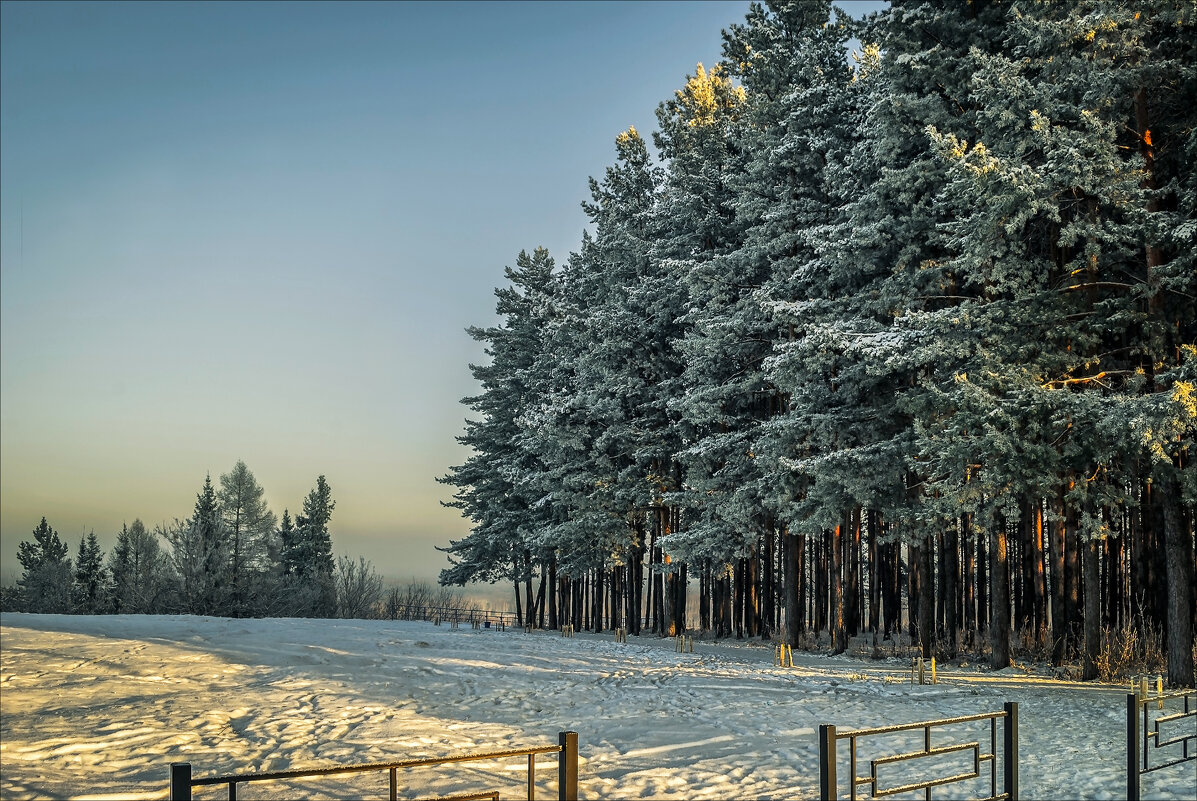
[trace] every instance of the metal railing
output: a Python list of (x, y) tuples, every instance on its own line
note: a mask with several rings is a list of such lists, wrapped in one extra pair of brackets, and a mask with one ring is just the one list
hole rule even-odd
[(442, 606), (427, 604), (400, 604), (394, 608), (395, 620), (410, 621), (421, 621), (477, 624), (474, 627), (491, 626), (505, 629), (516, 625), (516, 617), (514, 612), (485, 609)]
[[(1197, 744), (1197, 703), (1197, 690), (1188, 690), (1164, 693), (1161, 686), (1158, 696), (1150, 697), (1145, 682), (1140, 691), (1126, 694), (1127, 710), (1127, 801), (1141, 801), (1141, 775), (1187, 762), (1197, 761), (1197, 747), (1190, 749), (1190, 742)], [(1161, 739), (1160, 724), (1171, 724), (1184, 719), (1193, 720), (1193, 733)], [(1181, 756), (1155, 765), (1150, 764), (1150, 747), (1159, 749), (1177, 745), (1181, 746)], [(1154, 705), (1157, 710), (1165, 711), (1165, 702), (1183, 699), (1183, 710), (1172, 712), (1150, 719), (1149, 708)]]
[[(1003, 711), (874, 728), (838, 732), (834, 725), (822, 724), (819, 730), (820, 770), (820, 799), (835, 801), (838, 796), (837, 765), (837, 741), (849, 740), (849, 798), (855, 801), (858, 787), (867, 786), (871, 788), (870, 797), (876, 798), (909, 791), (924, 790), (928, 801), (933, 787), (980, 778), (982, 762), (989, 761), (990, 789), (989, 801), (1000, 799), (1018, 800), (1018, 703), (1006, 701)], [(880, 787), (878, 779), (878, 767), (912, 760), (968, 751), (972, 752), (972, 771), (944, 777), (912, 782), (893, 787)], [(890, 734), (921, 729), (924, 733), (922, 750), (881, 756), (870, 760), (870, 774), (857, 777), (858, 739), (869, 736)], [(990, 727), (990, 749), (983, 753), (979, 741), (955, 743), (932, 747), (931, 730), (935, 728), (989, 719)], [(1003, 719), (1003, 787), (999, 795), (997, 784), (997, 722)]]
[[(389, 771), (389, 797), (391, 801), (398, 800), (398, 770), (471, 761), (502, 759), (527, 756), (527, 801), (535, 801), (535, 757), (541, 754), (558, 753), (558, 801), (578, 801), (578, 741), (576, 732), (564, 731), (559, 733), (559, 743), (555, 745), (453, 756), (318, 768), (194, 778), (191, 763), (172, 763), (170, 767), (169, 801), (192, 801), (192, 787), (227, 784), (229, 801), (236, 801), (238, 785), (252, 782), (269, 781), (353, 773)], [(496, 790), (478, 793), (445, 797), (440, 801), (465, 801), (472, 799), (497, 798)]]

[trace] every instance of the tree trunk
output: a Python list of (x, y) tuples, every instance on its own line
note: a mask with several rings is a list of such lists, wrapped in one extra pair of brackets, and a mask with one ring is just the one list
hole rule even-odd
[(989, 603), (989, 564), (992, 550), (989, 539), (985, 532), (974, 530), (976, 550), (977, 580), (977, 603), (976, 607), (978, 635), (982, 632), (988, 633), (990, 628)]
[(930, 574), (938, 580), (934, 580), (935, 632), (934, 638), (937, 644), (944, 638), (947, 621), (947, 612), (946, 607), (948, 602), (947, 589), (945, 577), (947, 567), (945, 558), (946, 547), (945, 540), (946, 532), (943, 527), (938, 527), (934, 539), (928, 541), (936, 543), (932, 561), (932, 570)]
[(845, 612), (847, 632), (849, 637), (859, 634), (861, 610), (860, 597), (860, 558), (862, 515), (860, 506), (855, 506), (849, 511), (847, 528), (845, 532), (845, 584)]
[(675, 634), (682, 634), (687, 630), (686, 621), (686, 611), (688, 588), (688, 566), (686, 562), (681, 562), (675, 575), (674, 589), (675, 593), (673, 627)]
[(934, 657), (935, 631), (934, 615), (935, 607), (934, 596), (935, 592), (933, 571), (935, 554), (932, 538), (928, 537), (924, 546), (920, 549), (919, 570), (919, 629), (920, 651), (925, 660)]
[(1006, 523), (1004, 517), (999, 515), (996, 520), (991, 534), (990, 551), (990, 640), (991, 648), (990, 665), (992, 669), (1002, 669), (1010, 665), (1010, 627), (1009, 576)]
[(747, 570), (745, 578), (746, 609), (745, 620), (745, 634), (749, 639), (758, 636), (760, 632), (760, 553), (759, 541), (752, 546), (747, 563)]
[(1071, 650), (1077, 640), (1083, 613), (1081, 606), (1081, 577), (1078, 530), (1079, 524), (1076, 511), (1071, 504), (1066, 504), (1064, 510), (1064, 574), (1065, 584), (1066, 650)]
[(521, 603), (521, 592), (520, 583), (517, 577), (514, 581), (515, 602), (517, 621), (517, 626), (522, 627), (524, 626), (524, 620), (523, 611)]
[(959, 624), (957, 617), (958, 603), (959, 559), (958, 550), (959, 534), (954, 522), (944, 533), (944, 547), (943, 562), (945, 569), (941, 578), (944, 588), (942, 595), (944, 599), (945, 637), (945, 652), (948, 659), (956, 658), (958, 647), (957, 637)]
[(651, 631), (655, 630), (651, 624), (648, 616), (652, 615), (655, 608), (654, 603), (654, 582), (656, 574), (655, 567), (657, 556), (657, 525), (654, 518), (651, 528), (648, 551), (649, 557), (649, 565), (648, 580), (645, 585), (645, 596), (644, 609), (645, 613), (644, 624)]
[(633, 590), (634, 611), (631, 616), (631, 628), (630, 632), (638, 636), (642, 630), (642, 622), (644, 618), (643, 594), (641, 588), (646, 586), (644, 574), (645, 549), (642, 538), (637, 551), (635, 565), (636, 575)]
[(1009, 558), (1012, 576), (1012, 588), (1014, 596), (1014, 628), (1021, 636), (1029, 629), (1031, 612), (1031, 583), (1027, 557), (1031, 525), (1031, 516), (1029, 506), (1025, 498), (1020, 503), (1018, 523), (1014, 528), (1014, 536), (1009, 544)]
[(542, 561), (541, 568), (541, 574), (537, 592), (536, 606), (537, 612), (537, 620), (536, 624), (538, 628), (544, 629), (545, 619), (545, 610), (547, 571), (544, 563)]
[(762, 639), (770, 640), (774, 632), (775, 604), (774, 572), (775, 566), (774, 537), (774, 528), (771, 519), (766, 522), (763, 535), (764, 539), (761, 591), (762, 620), (761, 631)]
[(844, 613), (843, 582), (843, 557), (845, 537), (843, 531), (843, 524), (837, 526), (832, 530), (831, 551), (831, 641), (833, 654), (843, 653), (847, 649)]
[(900, 635), (901, 625), (901, 579), (900, 546), (898, 542), (892, 541), (883, 544), (885, 565), (884, 578), (885, 583), (883, 604), (885, 633), (884, 639), (891, 639)]
[(525, 589), (524, 626), (530, 626), (534, 624), (535, 620), (535, 605), (533, 592), (531, 558), (530, 552), (526, 550), (523, 553), (523, 565)]
[(555, 551), (550, 557), (549, 564), (549, 584), (551, 588), (548, 600), (549, 602), (549, 630), (555, 630), (559, 629), (559, 611), (558, 606), (559, 584), (557, 578), (557, 559)]
[(877, 539), (879, 527), (877, 523), (879, 515), (875, 510), (868, 510), (868, 536), (867, 559), (869, 583), (869, 616), (868, 627), (872, 637), (872, 644), (874, 648), (878, 648), (878, 635), (880, 627), (880, 579), (882, 571), (879, 561), (879, 552)]
[(734, 569), (730, 563), (721, 566), (716, 582), (715, 590), (716, 594), (716, 636), (720, 638), (730, 637), (732, 633), (732, 616), (733, 600), (730, 578)]
[(1193, 655), (1194, 637), (1194, 601), (1192, 590), (1194, 570), (1191, 535), (1183, 519), (1179, 499), (1180, 488), (1174, 479), (1161, 482), (1160, 502), (1164, 512), (1164, 532), (1168, 583), (1167, 644), (1169, 683), (1175, 688), (1194, 688), (1194, 659)]
[(922, 572), (921, 567), (922, 549), (919, 545), (907, 544), (908, 558), (907, 577), (908, 633), (912, 642), (919, 636), (919, 630), (921, 599), (921, 583)]
[(814, 560), (815, 595), (814, 602), (814, 630), (819, 633), (828, 628), (827, 602), (828, 596), (828, 582), (830, 571), (828, 564), (828, 556), (830, 537), (830, 533), (825, 531), (822, 535), (816, 535), (813, 540)]
[(600, 633), (605, 630), (604, 612), (607, 589), (605, 578), (606, 572), (602, 567), (595, 567), (594, 572), (594, 597), (592, 625), (594, 633)]
[(1064, 664), (1066, 652), (1067, 632), (1067, 620), (1065, 586), (1065, 539), (1066, 535), (1063, 517), (1063, 501), (1061, 496), (1055, 503), (1056, 520), (1048, 540), (1051, 557), (1051, 615), (1052, 665), (1058, 667)]
[(710, 628), (710, 617), (708, 604), (710, 596), (709, 575), (710, 575), (709, 560), (704, 560), (700, 566), (699, 581), (699, 628), (700, 632), (707, 632)]
[(963, 548), (964, 552), (963, 561), (964, 578), (963, 607), (963, 622), (967, 644), (970, 648), (975, 644), (977, 632), (976, 597), (975, 589), (976, 573), (975, 539), (971, 530), (971, 515), (965, 514), (960, 517), (960, 529), (963, 540)]
[(798, 581), (799, 575), (799, 548), (798, 537), (784, 527), (781, 536), (782, 548), (785, 633), (784, 643), (791, 646), (798, 646), (800, 609), (801, 604)]
[(733, 591), (734, 595), (734, 621), (737, 639), (744, 639), (744, 622), (746, 605), (745, 600), (745, 577), (747, 570), (745, 557), (736, 560)]
[(1100, 600), (1099, 541), (1091, 539), (1083, 544), (1084, 594), (1084, 645), (1082, 661), (1082, 680), (1091, 680), (1098, 677), (1097, 661), (1100, 647)]

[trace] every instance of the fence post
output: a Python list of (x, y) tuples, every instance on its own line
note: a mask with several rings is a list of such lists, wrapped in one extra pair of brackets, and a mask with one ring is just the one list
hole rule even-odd
[(571, 731), (561, 731), (559, 735), (559, 743), (562, 749), (558, 757), (559, 765), (558, 796), (560, 801), (578, 801), (578, 733)]
[(820, 765), (819, 769), (820, 785), (820, 798), (824, 801), (835, 801), (837, 794), (836, 757), (836, 726), (831, 724), (820, 724), (819, 731), (819, 743)]
[(1010, 801), (1018, 801), (1019, 794), (1018, 777), (1018, 702), (1007, 702), (1003, 705), (1005, 710), (1003, 743), (1005, 756), (1003, 765), (1004, 775), (1004, 791)]
[(1141, 777), (1139, 769), (1139, 744), (1141, 737), (1139, 721), (1139, 705), (1137, 693), (1128, 693), (1126, 698), (1127, 702), (1126, 752), (1127, 756), (1127, 801), (1140, 801), (1141, 793)]
[(191, 783), (192, 771), (190, 763), (170, 763), (170, 801), (191, 801)]

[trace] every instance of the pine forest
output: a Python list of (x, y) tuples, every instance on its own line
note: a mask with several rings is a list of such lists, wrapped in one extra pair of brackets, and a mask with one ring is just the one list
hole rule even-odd
[(444, 478), (471, 531), (449, 545), (441, 583), (506, 582), (526, 625), (764, 639), (799, 645), (822, 642), (838, 653), (863, 634), (875, 645), (905, 634), (927, 657), (977, 653), (1000, 669), (1025, 645), (1094, 679), (1101, 641), (1119, 631), (1156, 632), (1173, 686), (1194, 684), (1194, 527), (1197, 481), (1197, 5), (1189, 0), (1027, 2), (894, 0), (884, 12), (858, 20), (821, 1), (756, 5), (724, 31), (720, 63), (698, 67), (659, 108), (651, 143), (633, 127), (617, 135), (614, 162), (589, 183), (588, 230), (559, 266), (544, 248), (520, 253), (496, 293), (496, 323), (468, 331), (486, 350), (463, 436), (470, 455)]

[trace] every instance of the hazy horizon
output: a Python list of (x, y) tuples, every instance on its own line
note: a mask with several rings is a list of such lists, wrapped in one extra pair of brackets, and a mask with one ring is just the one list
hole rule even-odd
[(721, 28), (742, 18), (748, 3), (460, 4), (54, 4), (7, 2), (3, 5), (0, 175), (2, 314), (0, 401), (0, 577), (7, 583), (21, 574), (15, 551), (44, 515), (75, 553), (80, 538), (93, 529), (107, 552), (122, 524), (139, 518), (149, 526), (189, 516), (206, 474), (215, 480), (241, 459), (253, 470), (275, 514), (296, 510), (321, 473), (338, 501), (331, 526), (336, 553), (366, 556), (384, 576), (433, 580), (447, 561), (434, 547), (466, 534), (467, 522), (439, 504), (451, 491), (434, 480), (466, 455), (454, 440), (468, 411), (458, 401), (476, 390), (467, 365), (484, 357), (463, 329), (493, 320), (493, 289), (520, 250), (546, 245), (560, 264), (581, 239), (588, 180), (614, 159), (614, 137), (630, 125), (652, 130), (655, 110), (696, 66), (718, 59)]
[(295, 512), (319, 475), (326, 476), (337, 503), (331, 526), (335, 553), (369, 558), (384, 576), (434, 579), (447, 560), (434, 549), (469, 530), (457, 511), (440, 506), (452, 493), (434, 480), (466, 456), (456, 441), (467, 411), (458, 400), (477, 391), (467, 366), (484, 355), (463, 329), (493, 320), (493, 289), (520, 250), (546, 246), (560, 265), (581, 240), (588, 180), (614, 161), (614, 138), (629, 126), (654, 131), (656, 110), (696, 67), (719, 59), (722, 27), (742, 21), (748, 2), (626, 3), (100, 4), (4, 2), (0, 30), (0, 310), (0, 581), (20, 575), (15, 550), (44, 516), (76, 553), (80, 538), (93, 529), (107, 552), (122, 524), (139, 518), (149, 526), (189, 516), (206, 474), (216, 479), (242, 459), (255, 474), (274, 513)]

